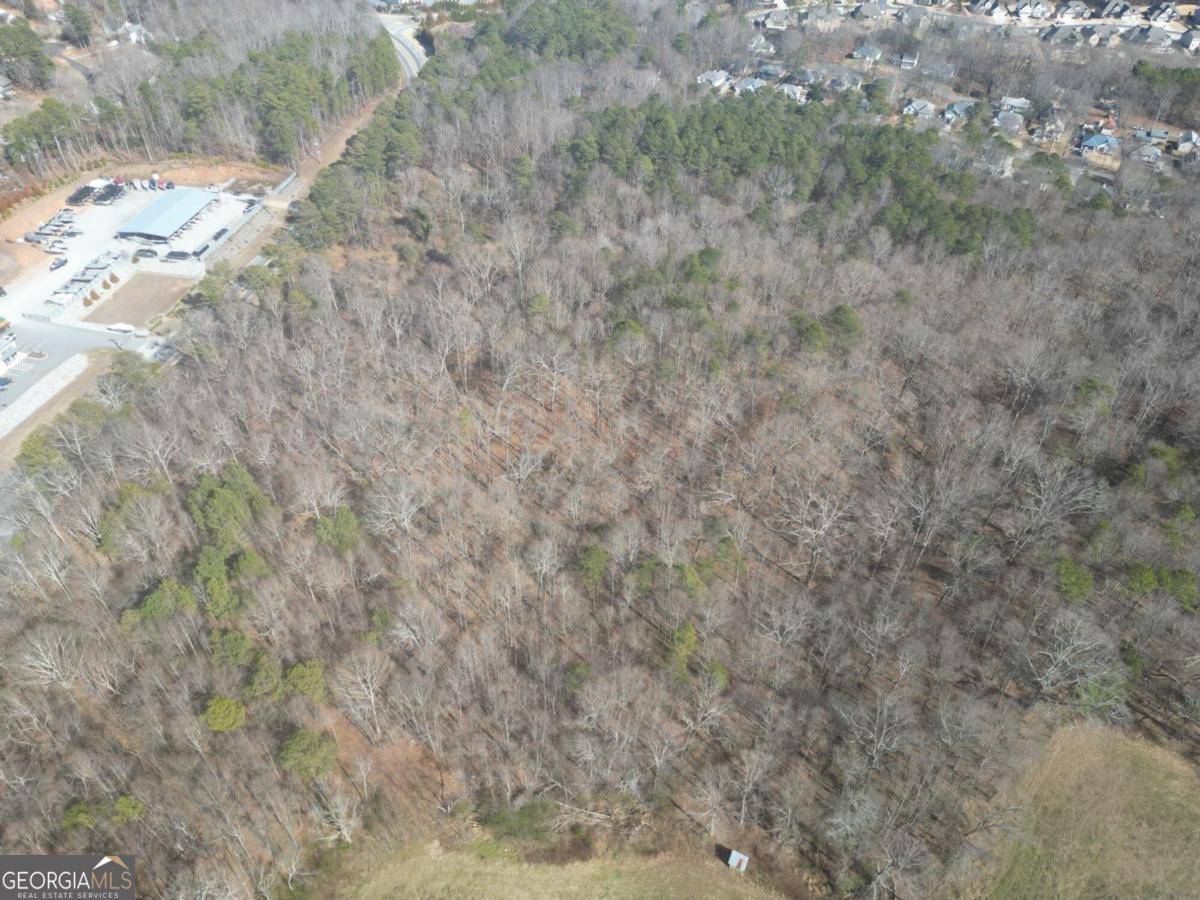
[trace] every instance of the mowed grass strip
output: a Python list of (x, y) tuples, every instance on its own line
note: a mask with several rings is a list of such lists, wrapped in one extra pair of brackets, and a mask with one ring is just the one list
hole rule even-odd
[(548, 900), (562, 898), (606, 898), (610, 900), (638, 900), (642, 898), (676, 898), (686, 900), (777, 900), (780, 896), (756, 885), (749, 877), (726, 869), (716, 860), (685, 860), (672, 857), (635, 858), (601, 858), (561, 865), (524, 863), (490, 841), (482, 841), (476, 852), (456, 851), (432, 855), (418, 848), (410, 848), (386, 861), (350, 895), (357, 900), (382, 900), (386, 898), (483, 898), (490, 900)]

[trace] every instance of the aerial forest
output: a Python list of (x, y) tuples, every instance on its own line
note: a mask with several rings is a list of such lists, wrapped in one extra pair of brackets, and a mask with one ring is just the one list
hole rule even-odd
[[(935, 135), (881, 120), (858, 94), (799, 105), (774, 92), (716, 99), (694, 82), (745, 37), (730, 21), (695, 20), (684, 5), (598, 0), (532, 0), (435, 35), (436, 51), (416, 82), (383, 100), (255, 267), (211, 270), (192, 296), (174, 366), (122, 357), (94, 392), (27, 440), (5, 487), (0, 692), (0, 836), (12, 853), (117, 846), (136, 854), (148, 897), (287, 897), (311, 878), (321, 851), (385, 831), (414, 836), (438, 816), (486, 823), (519, 811), (589, 827), (737, 842), (783, 893), (917, 898), (950, 889), (1005, 824), (994, 805), (1022, 758), (1061, 722), (1092, 721), (1194, 746), (1200, 733), (1200, 369), (1200, 193), (1182, 182), (1159, 214), (1148, 214), (1121, 182), (1101, 203), (1039, 163), (999, 181), (945, 157)], [(161, 46), (156, 77), (112, 86), (123, 102), (83, 118), (99, 142), (295, 157), (327, 118), (384, 91), (397, 75), (374, 31), (247, 30), (240, 42), (213, 23)], [(51, 117), (84, 115), (50, 109), (5, 128), (10, 157), (59, 162)]]

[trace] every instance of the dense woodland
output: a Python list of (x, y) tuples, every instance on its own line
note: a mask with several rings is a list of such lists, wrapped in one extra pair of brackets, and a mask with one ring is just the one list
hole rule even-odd
[[(126, 45), (102, 50), (93, 96), (83, 103), (48, 97), (38, 109), (3, 126), (4, 152), (9, 163), (39, 175), (54, 169), (75, 168), (93, 159), (97, 151), (153, 159), (172, 152), (219, 154), (293, 164), (313, 150), (326, 124), (339, 120), (396, 83), (400, 70), (390, 38), (380, 29), (370, 10), (354, 2), (239, 2), (212, 3), (181, 16), (175, 4), (147, 3), (136, 18), (151, 34), (147, 50)], [(39, 41), (23, 19), (0, 29), (0, 63), (14, 59), (5, 69), (28, 87), (45, 87), (51, 66)]]
[(1162, 217), (1098, 202), (1047, 166), (1002, 184), (945, 167), (931, 137), (874, 121), (855, 98), (800, 107), (773, 96), (714, 100), (695, 90), (691, 57), (711, 35), (673, 7), (537, 0), (511, 15), (482, 16), (470, 38), (446, 36), (415, 86), (388, 102), (316, 185), (265, 267), (211, 273), (197, 291), (176, 367), (122, 360), (93, 396), (29, 439), (6, 488), (0, 746), (2, 844), (30, 852), (114, 845), (136, 854), (149, 893), (176, 898), (281, 896), (306, 884), (317, 847), (417, 825), (418, 809), (494, 823), (517, 809), (619, 834), (654, 827), (748, 849), (759, 873), (795, 897), (814, 885), (863, 896), (926, 897), (964, 875), (1007, 821), (995, 805), (1020, 756), (1056, 723), (1089, 717), (1194, 750), (1200, 716), (1197, 331), (1200, 230), (1194, 186), (1178, 180)]

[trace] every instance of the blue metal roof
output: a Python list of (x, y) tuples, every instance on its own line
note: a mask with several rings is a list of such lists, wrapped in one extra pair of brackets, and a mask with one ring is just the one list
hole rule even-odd
[(142, 237), (165, 242), (218, 197), (217, 193), (194, 188), (177, 188), (167, 192), (129, 220), (118, 231), (118, 235), (124, 237)]

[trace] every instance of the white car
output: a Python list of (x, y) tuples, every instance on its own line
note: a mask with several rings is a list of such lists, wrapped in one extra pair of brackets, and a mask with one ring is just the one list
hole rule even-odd
[(126, 323), (115, 323), (108, 326), (107, 330), (111, 332), (122, 334), (133, 334), (135, 330), (134, 326)]

